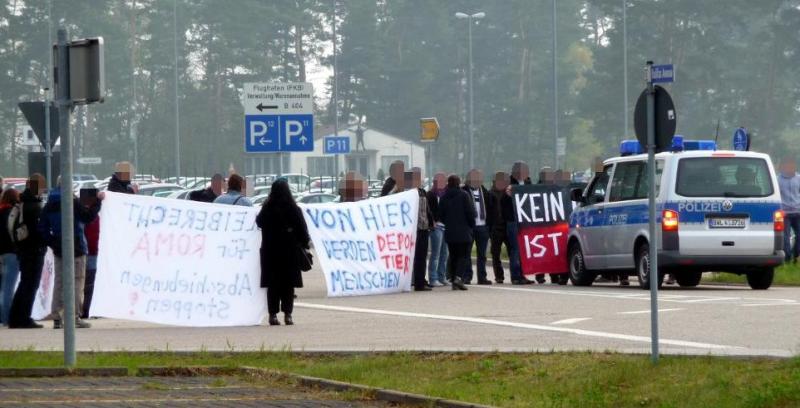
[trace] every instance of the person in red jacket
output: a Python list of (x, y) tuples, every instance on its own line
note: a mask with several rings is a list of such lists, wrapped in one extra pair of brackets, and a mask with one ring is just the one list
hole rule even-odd
[(84, 299), (80, 318), (85, 319), (89, 318), (89, 312), (94, 289), (94, 285), (97, 268), (97, 263), (98, 247), (100, 224), (100, 218), (98, 217), (86, 226), (84, 231), (88, 246), (88, 251), (84, 289)]

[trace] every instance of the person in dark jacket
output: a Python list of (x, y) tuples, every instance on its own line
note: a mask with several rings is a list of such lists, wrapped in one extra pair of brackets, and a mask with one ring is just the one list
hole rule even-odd
[(8, 324), (9, 312), (14, 293), (15, 286), (19, 275), (19, 265), (16, 254), (16, 248), (6, 227), (8, 224), (8, 219), (14, 206), (19, 203), (19, 192), (13, 188), (9, 188), (3, 192), (0, 198), (0, 277), (3, 277), (0, 281), (0, 324)]
[(425, 191), (422, 187), (422, 173), (420, 167), (413, 167), (409, 179), (406, 185), (407, 190), (413, 189), (417, 191), (419, 196), (419, 203), (415, 255), (412, 274), (414, 287), (414, 291), (430, 291), (431, 289), (425, 279), (427, 260), (429, 237), (430, 232), (433, 228), (433, 215), (428, 205)]
[(430, 261), (428, 267), (428, 280), (430, 285), (434, 287), (444, 286), (450, 284), (447, 278), (446, 268), (448, 256), (447, 244), (444, 241), (444, 225), (439, 217), (438, 209), (440, 200), (445, 194), (447, 183), (447, 176), (443, 173), (435, 173), (433, 180), (433, 186), (427, 193), (427, 203), (430, 210), (433, 215), (434, 227), (431, 232), (429, 237), (430, 245)]
[(22, 204), (22, 223), (28, 231), (28, 237), (17, 243), (17, 255), (20, 266), (20, 280), (12, 302), (9, 318), (9, 328), (17, 328), (30, 329), (44, 327), (32, 320), (31, 315), (36, 293), (40, 283), (46, 249), (45, 242), (38, 229), (38, 225), (42, 210), (42, 202), (41, 195), (46, 194), (46, 185), (45, 178), (37, 173), (31, 176), (26, 183), (26, 188), (20, 196), (20, 200)]
[(119, 162), (115, 164), (115, 173), (112, 175), (107, 187), (107, 191), (118, 193), (131, 194), (136, 194), (136, 188), (133, 186), (131, 181), (134, 176), (133, 166), (128, 162)]
[(210, 186), (204, 189), (193, 191), (189, 194), (189, 200), (201, 202), (213, 203), (215, 199), (221, 195), (222, 193), (224, 178), (221, 174), (217, 173), (212, 176)]
[(467, 290), (464, 284), (464, 277), (469, 267), (471, 246), (473, 241), (473, 229), (475, 225), (476, 213), (472, 198), (460, 187), (461, 181), (459, 177), (451, 174), (448, 178), (447, 190), (439, 203), (439, 217), (445, 226), (445, 241), (448, 246), (449, 255), (448, 274), (451, 280), (453, 290)]
[[(489, 198), (490, 195), (483, 185), (483, 174), (481, 170), (477, 169), (473, 169), (468, 173), (467, 180), (463, 188), (472, 199), (473, 199), (476, 213), (475, 225), (473, 229), (473, 234), (477, 255), (476, 265), (478, 281), (479, 285), (490, 285), (493, 283), (487, 278), (486, 267), (486, 251), (489, 239), (489, 232), (492, 228), (494, 219), (490, 216), (495, 210), (494, 201)], [(470, 256), (470, 267), (465, 278), (465, 283), (471, 283), (473, 273)]]
[(84, 206), (78, 198), (72, 197), (73, 203), (73, 229), (72, 233), (74, 242), (74, 285), (75, 317), (64, 316), (63, 291), (63, 260), (62, 241), (61, 204), (62, 198), (60, 188), (52, 189), (48, 196), (48, 200), (43, 210), (38, 227), (46, 245), (52, 249), (54, 256), (54, 286), (51, 312), (50, 316), (54, 319), (54, 329), (61, 329), (63, 318), (76, 318), (76, 328), (90, 328), (90, 323), (83, 321), (80, 317), (83, 308), (84, 292), (84, 286), (86, 275), (86, 263), (88, 251), (88, 244), (85, 233), (85, 225), (91, 223), (97, 219), (103, 194), (99, 194), (96, 201), (90, 206)]
[(534, 282), (527, 279), (522, 272), (518, 241), (517, 242), (518, 228), (514, 213), (514, 205), (511, 191), (512, 185), (519, 185), (521, 180), (526, 184), (531, 184), (529, 167), (523, 162), (515, 162), (512, 167), (512, 174), (510, 177), (510, 184), (505, 193), (501, 201), (501, 211), (502, 217), (506, 224), (506, 229), (508, 237), (508, 252), (510, 267), (512, 284), (517, 285), (533, 284)]
[(403, 191), (405, 167), (404, 162), (400, 160), (396, 160), (390, 166), (390, 177), (385, 181), (381, 191), (381, 196), (385, 196)]
[(261, 288), (267, 288), (269, 325), (280, 325), (277, 315), (279, 310), (283, 311), (285, 324), (293, 325), (292, 317), (294, 297), (294, 289), (304, 287), (297, 255), (301, 249), (310, 249), (310, 239), (306, 223), (301, 211), (293, 199), (289, 186), (285, 179), (280, 178), (272, 184), (270, 195), (264, 203), (256, 219), (257, 226), (262, 230), (262, 242), (260, 252), (261, 274)]
[(98, 216), (95, 220), (85, 226), (85, 235), (88, 248), (88, 252), (86, 266), (86, 277), (84, 285), (84, 297), (81, 315), (81, 319), (88, 319), (91, 303), (93, 296), (95, 277), (96, 279), (97, 261), (100, 223), (100, 219)]
[(509, 177), (507, 173), (503, 172), (496, 172), (489, 198), (494, 203), (494, 211), (489, 215), (493, 220), (492, 227), (490, 231), (490, 249), (492, 257), (492, 263), (495, 281), (501, 285), (504, 281), (504, 271), (501, 257), (502, 247), (505, 243), (507, 253), (509, 249), (508, 236), (506, 232), (506, 224), (503, 219), (500, 209), (500, 203), (505, 194), (507, 188), (509, 184)]

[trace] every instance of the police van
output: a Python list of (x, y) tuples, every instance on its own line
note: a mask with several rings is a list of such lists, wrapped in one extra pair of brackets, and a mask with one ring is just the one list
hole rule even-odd
[[(714, 141), (685, 141), (676, 139), (671, 151), (656, 154), (656, 183), (659, 244), (658, 261), (659, 266), (658, 285), (662, 283), (665, 274), (672, 274), (680, 286), (691, 287), (699, 284), (703, 272), (727, 272), (746, 275), (750, 288), (765, 289), (771, 287), (775, 268), (783, 262), (784, 217), (777, 180), (769, 155), (744, 151), (717, 151)], [(637, 141), (624, 141), (621, 146), (621, 156), (607, 160), (584, 190), (572, 190), (571, 195), (577, 206), (571, 215), (567, 251), (570, 280), (577, 286), (590, 286), (599, 273), (636, 274), (641, 288), (649, 288), (649, 259), (647, 158)]]

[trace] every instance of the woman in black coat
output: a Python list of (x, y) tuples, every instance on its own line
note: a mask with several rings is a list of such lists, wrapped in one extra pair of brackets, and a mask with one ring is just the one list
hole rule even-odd
[(262, 232), (262, 242), (260, 252), (261, 274), (261, 288), (267, 288), (269, 319), (269, 325), (279, 325), (277, 314), (279, 310), (283, 311), (285, 324), (293, 325), (292, 317), (294, 294), (294, 289), (303, 287), (301, 270), (297, 257), (300, 248), (309, 249), (309, 233), (301, 211), (293, 199), (289, 186), (285, 179), (279, 179), (272, 184), (271, 191), (256, 219), (256, 223)]
[(460, 187), (460, 178), (455, 175), (449, 175), (447, 183), (447, 189), (440, 201), (438, 209), (439, 219), (445, 226), (444, 239), (448, 246), (449, 255), (448, 266), (448, 274), (452, 282), (452, 290), (467, 290), (463, 282), (463, 276), (470, 264), (469, 258), (473, 241), (473, 230), (475, 226), (476, 212), (473, 199)]

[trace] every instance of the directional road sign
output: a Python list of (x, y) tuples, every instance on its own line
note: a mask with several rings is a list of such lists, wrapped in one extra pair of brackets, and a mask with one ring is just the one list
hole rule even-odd
[(750, 138), (745, 128), (739, 126), (734, 133), (733, 138), (733, 146), (734, 150), (741, 151), (748, 151), (750, 147)]
[(245, 114), (244, 121), (244, 139), (245, 152), (252, 153), (298, 151), (313, 151), (314, 146), (313, 129), (313, 88), (311, 83), (244, 83), (242, 102)]
[(351, 150), (350, 149), (350, 138), (347, 136), (326, 136), (324, 139), (324, 154), (349, 154)]
[(651, 83), (669, 83), (674, 82), (674, 68), (672, 64), (666, 64), (662, 65), (656, 65), (652, 66), (651, 73)]

